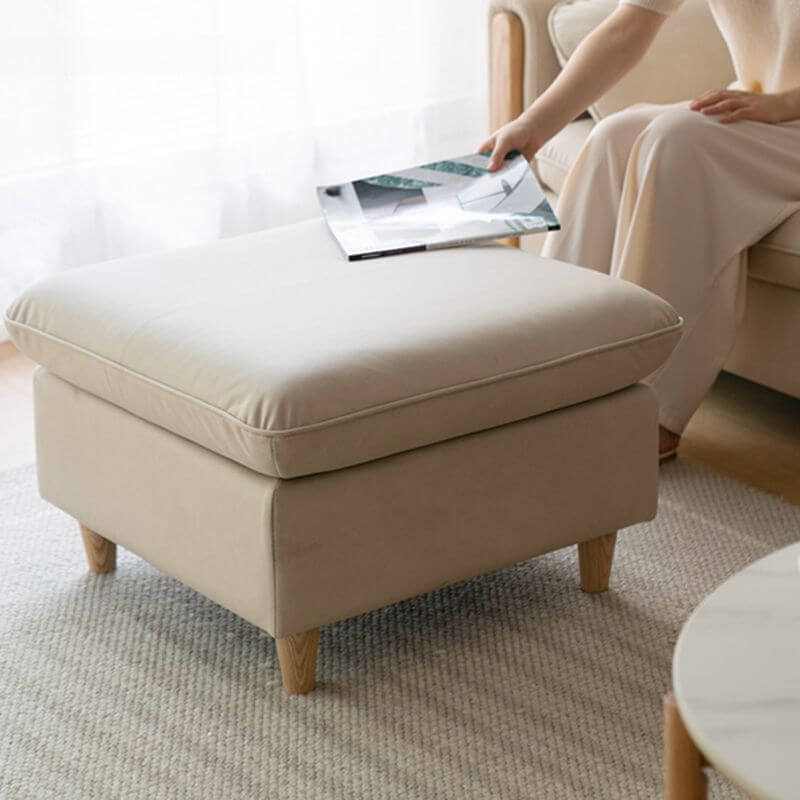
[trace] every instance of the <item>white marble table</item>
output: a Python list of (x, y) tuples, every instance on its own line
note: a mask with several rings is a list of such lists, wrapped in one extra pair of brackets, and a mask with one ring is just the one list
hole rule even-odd
[[(800, 542), (758, 560), (722, 584), (697, 607), (683, 628), (676, 646), (673, 664), (673, 688), (680, 719), (689, 738), (699, 750), (700, 764), (704, 759), (753, 798), (800, 799)], [(675, 744), (667, 710), (667, 737)], [(694, 796), (701, 797), (705, 789), (698, 783)], [(672, 759), (672, 768), (681, 760), (680, 754)]]

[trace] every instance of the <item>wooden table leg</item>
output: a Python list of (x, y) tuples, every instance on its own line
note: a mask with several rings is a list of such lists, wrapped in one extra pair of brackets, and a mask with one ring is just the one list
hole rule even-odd
[(701, 771), (706, 761), (689, 735), (682, 721), (673, 692), (664, 697), (663, 707), (664, 717), (664, 800), (706, 800), (708, 795), (706, 775)]

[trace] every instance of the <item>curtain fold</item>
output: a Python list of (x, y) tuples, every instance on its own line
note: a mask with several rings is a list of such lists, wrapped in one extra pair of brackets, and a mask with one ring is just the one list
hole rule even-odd
[(24, 287), (59, 270), (133, 254), (188, 245), (284, 224), (318, 214), (314, 186), (471, 151), (487, 131), (486, 19), (488, 0), (282, 0), (26, 0), (22, 3), (0, 0), (0, 306), (3, 310)]

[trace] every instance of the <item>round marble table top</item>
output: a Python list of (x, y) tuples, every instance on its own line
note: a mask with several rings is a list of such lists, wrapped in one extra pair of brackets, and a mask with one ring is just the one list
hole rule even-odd
[(800, 542), (755, 562), (723, 583), (698, 606), (683, 628), (676, 646), (673, 663), (673, 684), (679, 711), (691, 738), (714, 767), (754, 798), (800, 798)]

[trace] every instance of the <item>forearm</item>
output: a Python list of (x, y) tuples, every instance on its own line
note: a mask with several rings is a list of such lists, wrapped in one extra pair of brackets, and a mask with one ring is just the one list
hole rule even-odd
[(664, 16), (638, 7), (622, 5), (583, 40), (554, 82), (521, 116), (521, 121), (531, 128), (539, 147), (605, 93), (640, 61), (664, 21)]
[(784, 109), (778, 121), (783, 122), (795, 121), (800, 120), (800, 87), (780, 93), (778, 96), (780, 99)]

